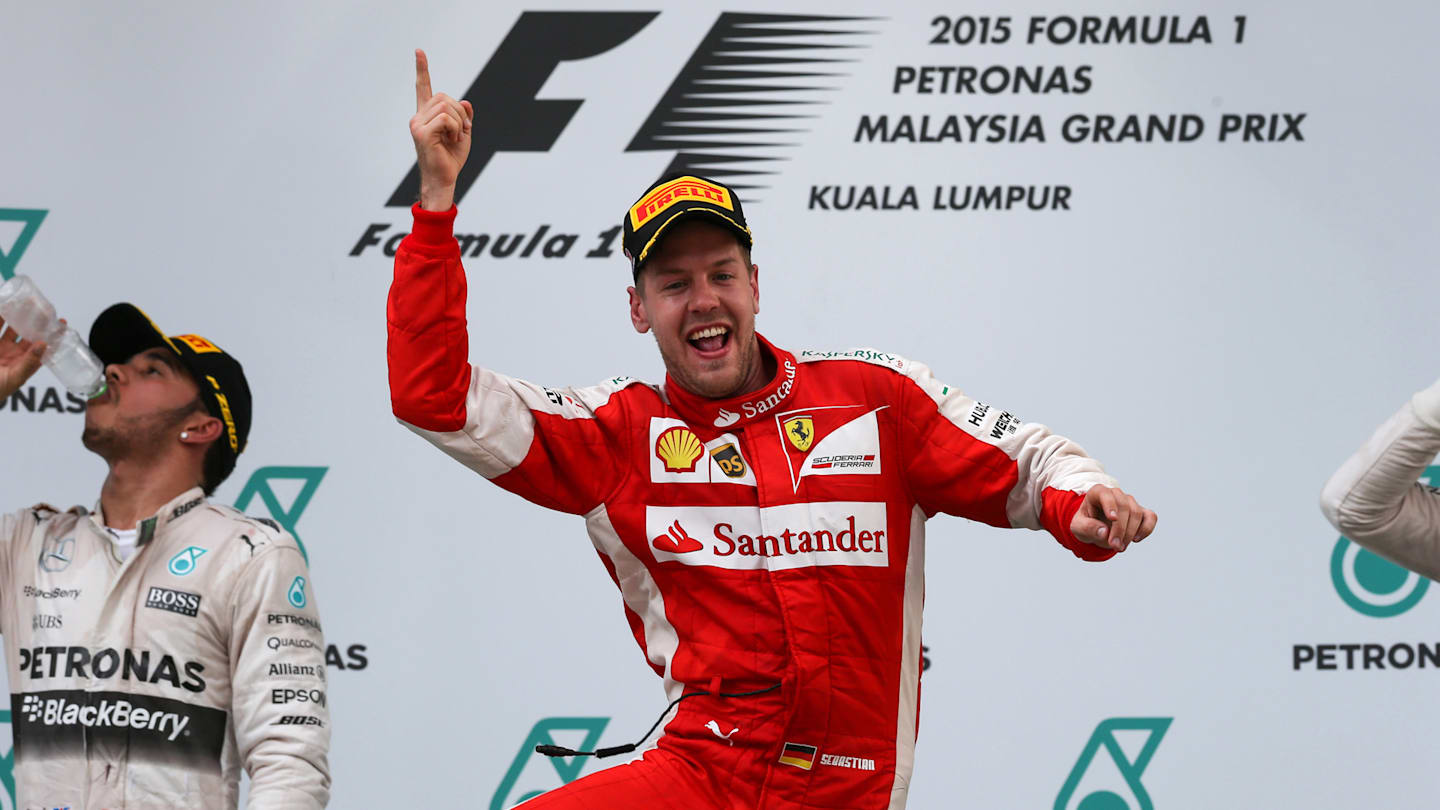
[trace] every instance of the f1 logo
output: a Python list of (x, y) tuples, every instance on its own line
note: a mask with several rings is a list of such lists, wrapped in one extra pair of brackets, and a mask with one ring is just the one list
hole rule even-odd
[[(824, 103), (844, 74), (833, 70), (836, 49), (861, 47), (854, 38), (876, 33), (854, 25), (877, 18), (725, 12), (720, 14), (627, 146), (625, 152), (669, 151), (676, 153), (662, 174), (701, 174), (715, 178), (735, 178), (729, 185), (741, 191), (755, 188), (756, 176), (770, 174), (775, 149), (795, 146), (774, 133), (799, 133), (797, 108)], [(497, 151), (549, 152), (583, 102), (576, 99), (539, 100), (534, 97), (562, 62), (586, 59), (610, 51), (637, 35), (659, 12), (524, 12), (463, 97), (474, 105), (478, 115), (469, 158), (458, 177), (455, 195), (458, 204)], [(386, 203), (391, 207), (408, 207), (418, 198), (419, 170), (414, 165)], [(653, 70), (646, 62), (636, 69)]]
[[(465, 92), (462, 98), (470, 101), (480, 116), (504, 124), (474, 127), (470, 155), (457, 180), (455, 198), (458, 203), (493, 156), (499, 151), (548, 152), (583, 102), (579, 100), (537, 100), (535, 96), (561, 62), (590, 58), (612, 49), (634, 36), (657, 16), (658, 12), (528, 12), (524, 12), (473, 84)], [(386, 204), (392, 207), (409, 207), (419, 195), (419, 165), (412, 168)]]

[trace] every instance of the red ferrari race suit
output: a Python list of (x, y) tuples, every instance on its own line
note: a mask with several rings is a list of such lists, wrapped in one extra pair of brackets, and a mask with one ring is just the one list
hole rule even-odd
[(1115, 483), (1076, 444), (944, 385), (919, 363), (873, 350), (789, 353), (761, 339), (778, 372), (764, 389), (727, 400), (700, 399), (669, 380), (661, 387), (621, 376), (584, 388), (547, 388), (468, 365), (465, 278), (450, 213), (427, 212), (416, 206), (414, 231), (399, 246), (388, 304), (389, 369), (393, 411), (402, 422), (465, 465), (533, 503), (585, 517), (594, 547), (621, 592), (633, 634), (672, 701), (684, 692), (741, 693), (781, 684), (774, 692), (747, 698), (698, 697), (679, 703), (654, 748), (634, 762), (598, 772), (527, 803), (525, 808), (902, 808), (906, 800), (918, 720), (925, 520), (940, 511), (1003, 527), (1044, 528), (1082, 560), (1106, 560), (1113, 552), (1075, 539), (1068, 526), (1091, 485)]

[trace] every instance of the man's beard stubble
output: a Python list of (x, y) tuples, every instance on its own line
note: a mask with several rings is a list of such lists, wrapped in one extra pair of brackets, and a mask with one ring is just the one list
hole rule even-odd
[[(755, 363), (759, 362), (758, 342), (751, 330), (743, 341), (732, 333), (731, 340), (736, 341), (737, 366), (732, 379), (705, 384), (688, 373), (687, 368), (679, 358), (672, 357), (656, 332), (654, 336), (667, 371), (683, 387), (690, 392), (709, 399), (727, 399), (742, 393), (740, 389), (749, 377)], [(682, 344), (679, 349), (683, 357), (686, 347)]]
[(143, 416), (127, 417), (106, 428), (86, 426), (82, 433), (82, 445), (109, 462), (125, 459), (149, 458), (158, 456), (167, 443), (174, 439), (181, 424), (198, 409), (203, 411), (203, 405), (198, 399), (186, 405)]

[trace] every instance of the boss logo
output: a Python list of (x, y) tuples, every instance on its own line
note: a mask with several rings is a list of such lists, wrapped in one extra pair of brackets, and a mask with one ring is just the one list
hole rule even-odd
[(200, 608), (201, 599), (200, 595), (153, 586), (149, 590), (146, 600), (146, 607), (159, 609), (191, 617), (196, 617)]

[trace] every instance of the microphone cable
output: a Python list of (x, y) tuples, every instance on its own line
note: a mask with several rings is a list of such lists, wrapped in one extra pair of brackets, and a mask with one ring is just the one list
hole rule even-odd
[[(599, 748), (594, 751), (579, 751), (555, 745), (540, 744), (535, 746), (536, 753), (551, 757), (593, 756), (599, 759), (635, 751), (653, 734), (670, 711), (682, 701), (689, 698), (712, 695), (709, 691), (703, 690), (685, 694), (671, 702), (667, 708), (639, 741), (618, 746)], [(733, 693), (715, 693), (718, 697), (728, 699), (749, 697), (765, 694), (779, 689), (781, 684), (777, 683), (767, 688), (747, 692)]]

